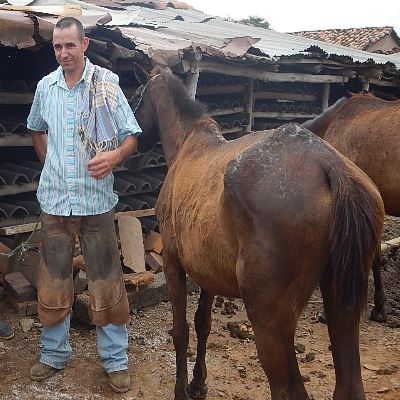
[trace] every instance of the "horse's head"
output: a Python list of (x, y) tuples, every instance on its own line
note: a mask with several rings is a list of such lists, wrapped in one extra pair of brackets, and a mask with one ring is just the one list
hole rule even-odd
[(136, 75), (142, 85), (140, 86), (131, 100), (131, 104), (143, 133), (139, 137), (139, 150), (142, 151), (149, 149), (157, 142), (161, 140), (168, 163), (174, 159), (177, 152), (196, 121), (203, 116), (205, 110), (205, 106), (191, 98), (186, 87), (180, 79), (173, 74), (169, 68), (164, 69), (156, 68), (150, 76), (143, 74), (143, 71), (137, 70)]
[(149, 96), (146, 93), (151, 82), (152, 78), (144, 69), (137, 65), (134, 65), (134, 72), (137, 79), (141, 85), (138, 88), (130, 100), (130, 105), (141, 128), (143, 133), (139, 136), (138, 143), (138, 150), (141, 152), (146, 152), (153, 148), (155, 144), (159, 141), (157, 129), (157, 122), (154, 116), (153, 106)]

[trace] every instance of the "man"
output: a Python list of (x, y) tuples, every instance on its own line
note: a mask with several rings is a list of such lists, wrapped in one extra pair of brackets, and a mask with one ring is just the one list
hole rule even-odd
[(91, 306), (89, 311), (92, 321), (96, 326), (98, 352), (113, 389), (122, 394), (130, 389), (127, 352), (128, 341), (126, 324), (129, 320), (129, 310), (117, 245), (114, 222), (114, 208), (119, 198), (113, 193), (113, 180), (112, 169), (137, 149), (136, 137), (141, 131), (131, 110), (118, 84), (118, 77), (110, 71), (92, 64), (84, 55), (90, 40), (85, 37), (82, 25), (76, 18), (67, 17), (58, 21), (53, 32), (53, 44), (55, 55), (60, 67), (42, 79), (38, 84), (28, 121), (36, 153), (44, 165), (39, 184), (37, 195), (42, 210), (41, 219), (42, 242), (41, 261), (37, 279), (38, 293), (38, 313), (43, 326), (41, 339), (42, 347), (40, 361), (30, 369), (30, 378), (36, 381), (45, 380), (67, 365), (71, 351), (69, 340), (70, 313), (73, 301), (72, 262), (76, 234), (81, 236), (82, 249), (86, 267)]

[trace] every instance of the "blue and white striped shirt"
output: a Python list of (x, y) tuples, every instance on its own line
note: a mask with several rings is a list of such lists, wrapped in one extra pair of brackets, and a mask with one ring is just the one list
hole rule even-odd
[[(43, 78), (38, 84), (27, 123), (28, 130), (37, 131), (48, 131), (48, 138), (46, 158), (40, 179), (37, 195), (41, 208), (46, 214), (65, 216), (74, 215), (78, 216), (102, 214), (109, 211), (118, 203), (118, 197), (113, 191), (114, 178), (112, 173), (103, 179), (97, 180), (90, 176), (87, 169), (88, 158), (83, 155), (84, 150), (77, 132), (84, 83), (88, 70), (89, 62), (86, 58), (85, 69), (79, 82), (71, 90), (67, 87), (61, 66), (56, 70)], [(118, 87), (118, 103), (114, 117), (118, 130), (118, 140), (121, 144), (129, 134), (139, 135), (141, 130), (127, 101), (121, 89)]]

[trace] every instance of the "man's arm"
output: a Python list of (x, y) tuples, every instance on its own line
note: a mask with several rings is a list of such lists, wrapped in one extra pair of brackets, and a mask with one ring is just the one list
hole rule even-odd
[(89, 161), (88, 165), (88, 169), (90, 176), (96, 179), (102, 179), (106, 177), (112, 170), (116, 165), (129, 158), (132, 153), (136, 151), (138, 143), (136, 137), (132, 135), (128, 135), (122, 143), (117, 149), (110, 151), (106, 152), (102, 152), (96, 155), (93, 159)]
[(44, 164), (46, 156), (47, 152), (47, 133), (44, 131), (31, 131), (31, 135), (34, 148), (37, 155), (37, 156), (42, 164), (43, 162)]

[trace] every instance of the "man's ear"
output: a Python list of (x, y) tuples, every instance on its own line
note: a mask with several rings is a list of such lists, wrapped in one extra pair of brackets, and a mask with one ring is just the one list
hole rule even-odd
[(84, 51), (86, 51), (89, 45), (89, 39), (88, 37), (84, 37), (82, 43)]

